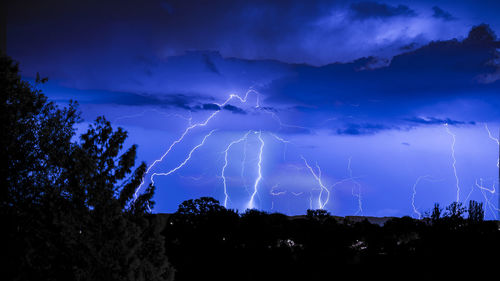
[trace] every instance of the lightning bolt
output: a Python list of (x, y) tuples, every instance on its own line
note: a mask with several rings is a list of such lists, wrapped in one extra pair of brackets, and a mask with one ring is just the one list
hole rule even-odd
[[(275, 184), (271, 189), (270, 191), (270, 195), (275, 196), (279, 196), (283, 195), (287, 193), (286, 191), (281, 191), (275, 192), (274, 189), (278, 187), (279, 184)], [(274, 208), (274, 200), (272, 200), (271, 203), (271, 210), (275, 209)]]
[[(204, 122), (194, 124), (190, 124), (184, 131), (179, 138), (172, 143), (164, 154), (160, 158), (155, 160), (147, 169), (145, 174), (148, 174), (153, 167), (157, 164), (163, 161), (164, 158), (168, 155), (175, 145), (181, 142), (188, 133), (192, 130), (198, 127), (204, 127), (221, 111), (224, 106), (228, 104), (231, 100), (236, 99), (240, 100), (242, 103), (246, 103), (247, 100), (250, 93), (253, 93), (257, 95), (257, 101), (255, 107), (258, 108), (260, 107), (259, 102), (259, 93), (252, 89), (249, 89), (245, 94), (243, 98), (238, 95), (234, 94), (230, 94), (228, 98), (221, 104), (215, 103), (221, 108), (215, 111), (206, 118)], [(135, 200), (137, 199), (137, 195), (140, 190), (145, 182), (144, 177), (143, 180), (135, 192), (134, 195)], [(158, 173), (156, 175), (161, 175), (164, 173)]]
[(199, 148), (205, 144), (207, 138), (212, 135), (212, 133), (216, 131), (217, 130), (212, 130), (206, 135), (204, 137), (201, 143), (195, 146), (189, 153), (187, 158), (176, 167), (167, 172), (159, 173), (154, 173), (152, 174), (150, 179), (153, 184), (154, 184), (154, 176), (167, 176), (175, 172), (184, 166), (191, 158), (193, 153)]
[[(172, 114), (166, 115), (182, 118), (188, 121), (188, 125), (182, 132), (179, 137), (172, 142), (164, 153), (159, 158), (154, 160), (147, 168), (141, 183), (135, 191), (134, 196), (135, 201), (147, 179), (146, 175), (150, 174), (149, 180), (153, 185), (156, 176), (167, 176), (176, 172), (187, 164), (190, 160), (194, 152), (204, 145), (207, 139), (212, 135), (215, 130), (210, 131), (199, 144), (192, 148), (186, 158), (178, 165), (174, 168), (166, 172), (153, 172), (153, 168), (166, 159), (176, 146), (182, 142), (190, 132), (198, 128), (207, 126), (223, 109), (228, 104), (233, 100), (238, 100), (243, 103), (247, 103), (248, 98), (251, 93), (257, 96), (255, 107), (260, 109), (265, 113), (270, 114), (272, 118), (279, 123), (280, 128), (286, 127), (314, 131), (310, 128), (283, 123), (274, 111), (260, 107), (260, 93), (250, 88), (243, 97), (235, 94), (230, 94), (224, 102), (220, 103), (215, 103), (219, 108), (214, 111), (203, 120), (197, 123), (192, 123), (192, 116), (189, 118), (176, 114)], [(247, 155), (246, 150), (246, 145), (249, 134), (253, 131), (248, 131), (242, 138), (233, 141), (228, 144), (223, 152), (224, 154), (224, 164), (221, 171), (221, 176), (225, 195), (224, 204), (226, 208), (230, 199), (228, 188), (228, 182), (226, 174), (229, 163), (229, 156), (232, 146), (245, 141), (241, 171), (241, 176), (244, 180), (245, 163)], [(262, 135), (262, 131), (254, 131), (260, 143), (258, 156), (257, 171), (258, 175), (255, 179), (252, 193), (245, 187), (250, 196), (247, 206), (249, 209), (255, 208), (255, 196), (258, 196), (259, 187), (263, 179), (262, 170), (263, 153), (265, 142)], [(328, 202), (330, 197), (330, 190), (322, 183), (322, 170), (316, 162), (316, 170), (311, 168), (304, 157), (302, 157), (306, 165), (320, 185), (318, 200), (318, 205), (320, 209), (324, 208)], [(268, 133), (274, 138), (284, 144), (283, 155), (283, 160), (286, 161), (287, 145), (291, 142), (282, 138), (272, 133)], [(118, 119), (138, 117), (137, 116), (145, 115), (146, 111), (137, 115), (125, 116)], [(273, 187), (271, 190), (272, 195), (280, 195), (284, 192), (274, 192)], [(361, 197), (359, 193), (359, 201)], [(361, 210), (361, 202), (359, 205)]]
[(274, 192), (274, 189), (278, 187), (278, 184), (276, 184), (271, 188), (270, 193), (273, 196), (278, 196), (283, 195), (287, 193), (286, 191), (282, 191)]
[(353, 176), (352, 170), (351, 167), (351, 163), (352, 157), (349, 157), (348, 162), (349, 179), (353, 182), (354, 185), (358, 187), (358, 192), (356, 193), (354, 193), (354, 186), (352, 187), (351, 192), (354, 197), (357, 197), (358, 203), (358, 209), (355, 214), (356, 215), (359, 213), (363, 214), (362, 202), (361, 189), (361, 185), (358, 181), (357, 182)]
[[(323, 183), (321, 177), (321, 170), (318, 164), (316, 162), (316, 167), (318, 171), (318, 173), (316, 174), (305, 158), (301, 155), (301, 157), (303, 160), (306, 166), (317, 181), (320, 187), (321, 187), (320, 192), (318, 198), (318, 205), (319, 209), (324, 209), (325, 205), (328, 203), (330, 195), (330, 191), (328, 189)], [(322, 202), (322, 195), (324, 191), (327, 193), (326, 201)]]
[(423, 176), (419, 176), (416, 180), (413, 185), (413, 189), (411, 201), (413, 211), (417, 216), (418, 219), (420, 219), (423, 217), (416, 207), (415, 202), (417, 194), (417, 187), (420, 182), (420, 181), (424, 180), (428, 182), (437, 182), (444, 181), (441, 179), (435, 179), (433, 178), (429, 175), (425, 175)]
[(419, 176), (413, 185), (413, 190), (411, 202), (413, 209), (414, 213), (416, 214), (418, 219), (421, 219), (422, 215), (421, 214), (417, 209), (415, 205), (415, 199), (417, 194), (417, 190), (416, 188), (419, 183), (422, 179), (428, 178), (431, 176), (427, 175), (423, 175), (425, 176)]
[(254, 199), (257, 194), (258, 190), (258, 185), (262, 178), (262, 170), (261, 172), (262, 166), (262, 159), (263, 149), (265, 144), (263, 139), (262, 138), (262, 132), (260, 131), (257, 133), (256, 131), (255, 133), (258, 134), (258, 138), (260, 142), (261, 143), (259, 152), (258, 169), (258, 175), (255, 181), (254, 186), (254, 190), (247, 205), (249, 210), (255, 208)]
[(459, 180), (457, 173), (456, 164), (455, 151), (456, 135), (451, 132), (447, 123), (444, 124), (444, 125), (448, 134), (451, 136), (452, 136), (453, 141), (452, 142), (451, 148), (452, 154), (451, 154), (453, 161), (452, 165), (453, 167), (454, 174), (456, 181), (456, 187), (457, 191), (456, 196), (456, 202), (459, 202), (460, 193)]
[[(490, 131), (486, 122), (484, 125), (490, 139), (496, 142), (497, 146), (499, 146), (500, 148), (500, 143), (499, 139), (494, 137)], [(490, 201), (491, 200), (487, 200), (485, 193), (484, 195), (484, 190), (481, 190), (486, 201), (487, 201), (490, 208), (490, 210), (495, 218), (496, 219), (497, 217), (495, 213), (491, 210), (492, 208), (496, 210), (498, 212), (500, 212), (499, 208), (495, 207), (494, 206)], [(498, 159), (497, 157), (497, 168), (499, 168), (500, 170), (500, 154)], [(492, 196), (495, 191), (494, 187), (494, 183), (493, 185), (493, 189)]]
[(311, 128), (300, 126), (289, 124), (283, 123), (279, 117), (277, 116), (275, 112), (262, 108), (263, 111), (271, 115), (272, 118), (276, 121), (277, 121), (280, 126), (280, 128), (286, 127), (289, 128), (293, 128), (297, 129), (306, 130), (310, 132), (314, 132), (315, 131)]
[[(481, 192), (485, 200), (486, 205), (490, 210), (492, 214), (495, 219), (497, 218), (495, 211), (499, 212), (500, 210), (497, 206), (496, 208), (492, 202), (491, 204), (491, 199), (494, 195), (496, 191), (494, 182), (491, 189), (484, 187), (482, 178), (480, 178), (480, 181), (479, 185), (476, 178), (475, 185)], [(490, 198), (488, 198), (486, 193), (484, 192), (487, 192), (491, 194)]]
[(244, 177), (245, 167), (247, 155), (247, 145), (248, 139), (246, 139), (243, 148), (243, 157), (241, 163), (241, 169), (240, 176), (243, 182), (244, 187), (248, 194), (249, 195), (251, 194), (250, 189), (249, 191), (247, 183)]
[(285, 162), (286, 160), (286, 154), (287, 144), (291, 143), (290, 142), (290, 141), (284, 139), (272, 133), (268, 133), (277, 140), (283, 143), (284, 144), (283, 159)]
[(252, 131), (248, 131), (243, 137), (237, 140), (233, 141), (228, 145), (224, 151), (224, 157), (225, 161), (223, 166), (222, 169), (221, 176), (223, 180), (223, 184), (225, 197), (224, 202), (224, 207), (227, 207), (227, 202), (229, 198), (229, 196), (227, 190), (227, 186), (225, 174), (225, 169), (227, 168), (228, 164), (228, 153), (230, 149), (232, 146), (241, 142), (247, 140), (248, 136), (251, 132)]
[(309, 209), (313, 210), (311, 209), (313, 209), (312, 204), (313, 206), (313, 196), (312, 191), (310, 191), (309, 204)]
[(474, 190), (474, 186), (473, 185), (465, 200), (464, 201), (464, 202), (468, 202), (469, 199)]
[[(500, 143), (498, 138), (493, 137), (493, 136), (490, 131), (486, 123), (484, 125), (490, 139), (496, 142), (496, 144), (500, 146)], [(498, 158), (497, 163), (497, 167), (500, 168), (500, 158)]]

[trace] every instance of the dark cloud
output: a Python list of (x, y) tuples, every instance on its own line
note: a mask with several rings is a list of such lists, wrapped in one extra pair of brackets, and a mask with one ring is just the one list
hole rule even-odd
[[(444, 118), (444, 119), (432, 117), (413, 117), (411, 118), (406, 118), (401, 122), (395, 120), (387, 121), (382, 121), (379, 123), (362, 123), (364, 122), (357, 123), (349, 122), (345, 122), (342, 128), (336, 130), (336, 133), (340, 135), (370, 135), (379, 133), (383, 131), (390, 130), (409, 130), (415, 128), (416, 126), (431, 125), (442, 125), (446, 124), (454, 126), (463, 125), (473, 125), (477, 124), (473, 121), (465, 122), (467, 121), (462, 121), (454, 120), (450, 118)], [(406, 142), (403, 142), (402, 145), (410, 146), (410, 144)]]
[[(417, 49), (394, 57), (387, 66), (373, 69), (366, 66), (374, 62), (369, 58), (360, 59), (351, 63), (339, 64), (332, 64), (320, 67), (316, 67), (304, 65), (292, 65), (294, 75), (275, 80), (266, 90), (274, 94), (268, 99), (283, 102), (291, 102), (302, 106), (331, 107), (342, 109), (341, 105), (359, 104), (358, 110), (367, 112), (371, 111), (381, 113), (404, 112), (408, 106), (415, 107), (430, 102), (450, 98), (481, 96), (485, 97), (495, 95), (500, 89), (500, 84), (497, 80), (484, 85), (478, 79), (485, 74), (494, 74), (498, 68), (487, 63), (497, 58), (496, 49), (500, 47), (500, 41), (494, 41), (495, 35), (487, 25), (480, 25), (473, 28), (466, 39), (460, 41), (456, 39), (432, 42)], [(410, 98), (412, 103), (406, 103)]]
[(351, 123), (346, 125), (344, 128), (335, 130), (337, 131), (335, 132), (340, 135), (369, 135), (378, 133), (385, 130), (397, 129), (397, 127), (385, 125), (383, 124), (372, 124), (368, 123), (360, 124)]
[(447, 21), (456, 20), (456, 18), (448, 12), (444, 10), (437, 6), (435, 6), (432, 8), (434, 12), (433, 15), (434, 18), (442, 19)]
[[(369, 1), (351, 3), (354, 1), (302, 0), (277, 1), (255, 0), (231, 1), (223, 0), (165, 1), (155, 0), (140, 2), (136, 0), (82, 1), (52, 0), (43, 1), (29, 0), (18, 0), (9, 2), (9, 34), (19, 34), (12, 49), (17, 54), (32, 56), (49, 54), (54, 56), (66, 50), (71, 50), (73, 57), (83, 56), (99, 58), (99, 54), (86, 54), (98, 49), (104, 52), (103, 57), (116, 56), (122, 59), (126, 55), (153, 54), (163, 57), (180, 55), (189, 50), (218, 50), (223, 56), (250, 59), (272, 59), (289, 62), (322, 65), (338, 61), (346, 62), (364, 56), (376, 55), (393, 56), (399, 52), (399, 47), (416, 40), (427, 42), (431, 39), (454, 36), (461, 26), (443, 35), (437, 31), (445, 29), (422, 27), (410, 22), (403, 24), (396, 22), (383, 28), (365, 25), (360, 19), (379, 18), (391, 19), (400, 16), (418, 16), (414, 10), (404, 5), (393, 5)], [(215, 73), (220, 72), (220, 66), (207, 61), (207, 69)], [(36, 53), (29, 48), (31, 42), (38, 42)], [(388, 29), (397, 36), (387, 37)], [(340, 20), (339, 15), (351, 15)], [(409, 30), (420, 30), (417, 34)], [(119, 44), (121, 48), (116, 48), (113, 44)]]
[(270, 106), (263, 106), (259, 107), (259, 109), (267, 112), (278, 113), (278, 109), (275, 108)]
[(409, 51), (414, 50), (417, 46), (418, 48), (418, 43), (414, 42), (407, 44), (400, 47), (400, 50), (405, 51)]
[(200, 106), (199, 104), (212, 98), (193, 94), (189, 95), (176, 93), (166, 93), (158, 94), (126, 92), (118, 91), (96, 90), (82, 90), (62, 87), (51, 81), (42, 86), (43, 92), (52, 93), (55, 100), (61, 102), (68, 102), (68, 96), (82, 104), (96, 104), (101, 105), (106, 104), (139, 106), (157, 106), (167, 108), (178, 108), (188, 110), (198, 110), (202, 109), (209, 110), (221, 110), (217, 104), (205, 103)]
[(373, 2), (371, 1), (367, 1), (365, 2), (360, 2), (351, 4), (350, 8), (352, 13), (353, 18), (362, 20), (372, 18), (388, 18), (397, 16), (401, 16), (412, 17), (417, 15), (416, 12), (405, 5), (392, 6), (384, 3)]
[[(481, 121), (474, 112), (463, 117), (460, 108), (446, 107), (445, 111), (421, 111), (421, 109), (445, 101), (460, 99), (487, 100), (492, 107), (500, 106), (500, 100), (496, 95), (500, 90), (500, 81), (496, 80), (497, 67), (487, 64), (497, 58), (495, 53), (500, 44), (488, 25), (480, 25), (471, 30), (467, 38), (463, 40), (436, 41), (395, 57), (390, 61), (372, 57), (362, 58), (349, 63), (338, 63), (317, 67), (309, 65), (260, 60), (253, 61), (221, 57), (218, 53), (190, 52), (183, 55), (168, 58), (168, 65), (162, 61), (156, 65), (146, 62), (142, 63), (158, 70), (162, 75), (156, 75), (164, 82), (163, 76), (168, 76), (168, 83), (160, 84), (170, 88), (170, 92), (122, 95), (103, 93), (95, 103), (108, 103), (169, 106), (192, 110), (221, 110), (215, 103), (224, 101), (228, 86), (241, 93), (250, 87), (249, 81), (239, 82), (240, 73), (246, 73), (245, 77), (256, 77), (255, 89), (261, 92), (261, 110), (279, 114), (283, 122), (295, 126), (283, 128), (292, 133), (312, 133), (307, 128), (326, 128), (327, 124), (318, 124), (316, 117), (323, 119), (337, 117), (333, 128), (341, 128), (335, 133), (355, 135), (371, 134), (394, 128), (412, 128), (418, 126), (447, 123), (458, 126), (463, 118)], [(204, 56), (209, 56), (224, 76), (208, 74), (202, 61)], [(237, 114), (249, 114), (244, 109), (228, 104), (224, 109)], [(450, 118), (409, 118), (409, 116), (443, 116)], [(174, 76), (179, 73), (195, 73), (191, 76)], [(262, 76), (248, 76), (249, 73), (257, 73)], [(167, 65), (170, 72), (162, 70)], [(226, 78), (231, 78), (231, 84), (227, 83)], [(183, 87), (187, 94), (180, 94)], [(233, 80), (230, 75), (236, 75)]]
[(483, 23), (481, 24), (473, 27), (470, 31), (467, 37), (463, 42), (466, 44), (482, 45), (491, 46), (498, 48), (500, 48), (500, 41), (496, 42), (494, 41), (498, 38), (497, 37), (495, 33), (488, 24)]
[(224, 110), (227, 110), (235, 114), (247, 114), (245, 113), (247, 112), (242, 109), (238, 107), (228, 104), (223, 107)]
[(194, 103), (195, 98), (181, 94), (171, 94), (163, 96), (122, 92), (104, 92), (100, 91), (92, 92), (86, 91), (85, 95), (89, 98), (88, 103), (103, 104), (135, 105), (138, 106), (153, 105), (165, 107), (175, 107), (190, 110), (191, 108), (190, 104)]
[(206, 110), (211, 110), (216, 111), (221, 109), (219, 105), (215, 104), (203, 104), (201, 108), (201, 109)]
[(220, 73), (214, 62), (212, 60), (208, 54), (203, 54), (203, 62), (209, 71), (210, 71), (216, 74), (220, 75)]
[(463, 125), (467, 124), (474, 125), (475, 123), (474, 121), (470, 121), (468, 122), (455, 120), (448, 118), (443, 119), (439, 118), (431, 117), (414, 117), (410, 118), (406, 118), (405, 121), (407, 121), (411, 123), (415, 123), (429, 125), (442, 125), (446, 124), (451, 125)]

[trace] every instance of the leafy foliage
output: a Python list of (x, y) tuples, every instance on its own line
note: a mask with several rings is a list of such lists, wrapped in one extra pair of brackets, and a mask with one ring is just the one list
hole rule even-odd
[[(80, 138), (79, 142), (73, 141), (75, 134), (74, 124), (80, 120), (76, 103), (70, 101), (68, 108), (60, 109), (33, 86), (20, 78), (18, 65), (3, 55), (0, 59), (0, 80), (1, 84), (0, 125), (4, 136), (0, 138), (1, 156), (7, 163), (0, 168), (1, 193), (0, 212), (4, 228), (2, 243), (7, 262), (5, 277), (9, 280), (162, 280), (168, 277), (169, 269), (163, 246), (164, 241), (160, 233), (163, 227), (159, 220), (148, 211), (153, 204), (154, 187), (150, 186), (134, 201), (134, 192), (141, 183), (146, 167), (143, 162), (134, 171), (137, 146), (133, 146), (121, 154), (127, 133), (120, 128), (113, 130), (110, 123), (103, 117), (98, 118)], [(37, 81), (44, 82), (38, 76)]]
[(484, 214), (483, 203), (479, 203), (473, 200), (470, 200), (469, 202), (468, 213), (468, 220), (472, 222), (480, 222), (484, 220)]

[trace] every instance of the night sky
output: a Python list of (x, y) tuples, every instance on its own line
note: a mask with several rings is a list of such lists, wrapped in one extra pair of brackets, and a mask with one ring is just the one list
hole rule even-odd
[(457, 200), (464, 202), (470, 198), (485, 203), (485, 218), (492, 219), (498, 216), (498, 137), (500, 126), (500, 43), (495, 34), (500, 34), (500, 1), (156, 1), (123, 0), (119, 1), (20, 1), (7, 4), (7, 53), (19, 62), (24, 79), (34, 81), (37, 71), (50, 82), (38, 86), (51, 99), (64, 106), (71, 99), (79, 101), (84, 121), (78, 125), (81, 133), (97, 116), (103, 115), (115, 125), (129, 131), (127, 146), (138, 143), (138, 159), (150, 166), (144, 185), (153, 181), (157, 187), (154, 212), (174, 212), (181, 201), (211, 195), (229, 208), (244, 210), (248, 207), (291, 214), (303, 214), (309, 208), (324, 208), (336, 215), (401, 216), (408, 215), (419, 218), (437, 202), (444, 206)]

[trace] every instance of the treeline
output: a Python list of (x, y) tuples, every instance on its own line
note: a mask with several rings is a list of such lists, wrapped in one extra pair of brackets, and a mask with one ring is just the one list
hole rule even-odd
[(460, 203), (453, 203), (444, 210), (436, 204), (430, 216), (420, 220), (409, 217), (395, 218), (389, 220), (382, 226), (365, 221), (355, 222), (332, 216), (324, 210), (308, 210), (305, 216), (291, 217), (278, 213), (267, 213), (255, 210), (247, 210), (243, 215), (233, 210), (224, 209), (217, 200), (207, 197), (183, 202), (176, 213), (168, 217), (168, 222), (163, 234), (166, 240), (165, 246), (170, 261), (176, 270), (176, 280), (218, 280), (222, 279), (253, 280), (271, 279), (282, 280), (316, 280), (342, 272), (348, 273), (350, 277), (368, 273), (354, 271), (347, 265), (412, 266), (432, 266), (447, 264), (472, 266), (477, 264), (486, 265), (499, 262), (500, 238), (499, 226), (496, 221), (484, 221), (484, 211), (481, 204), (471, 200), (467, 209)]

